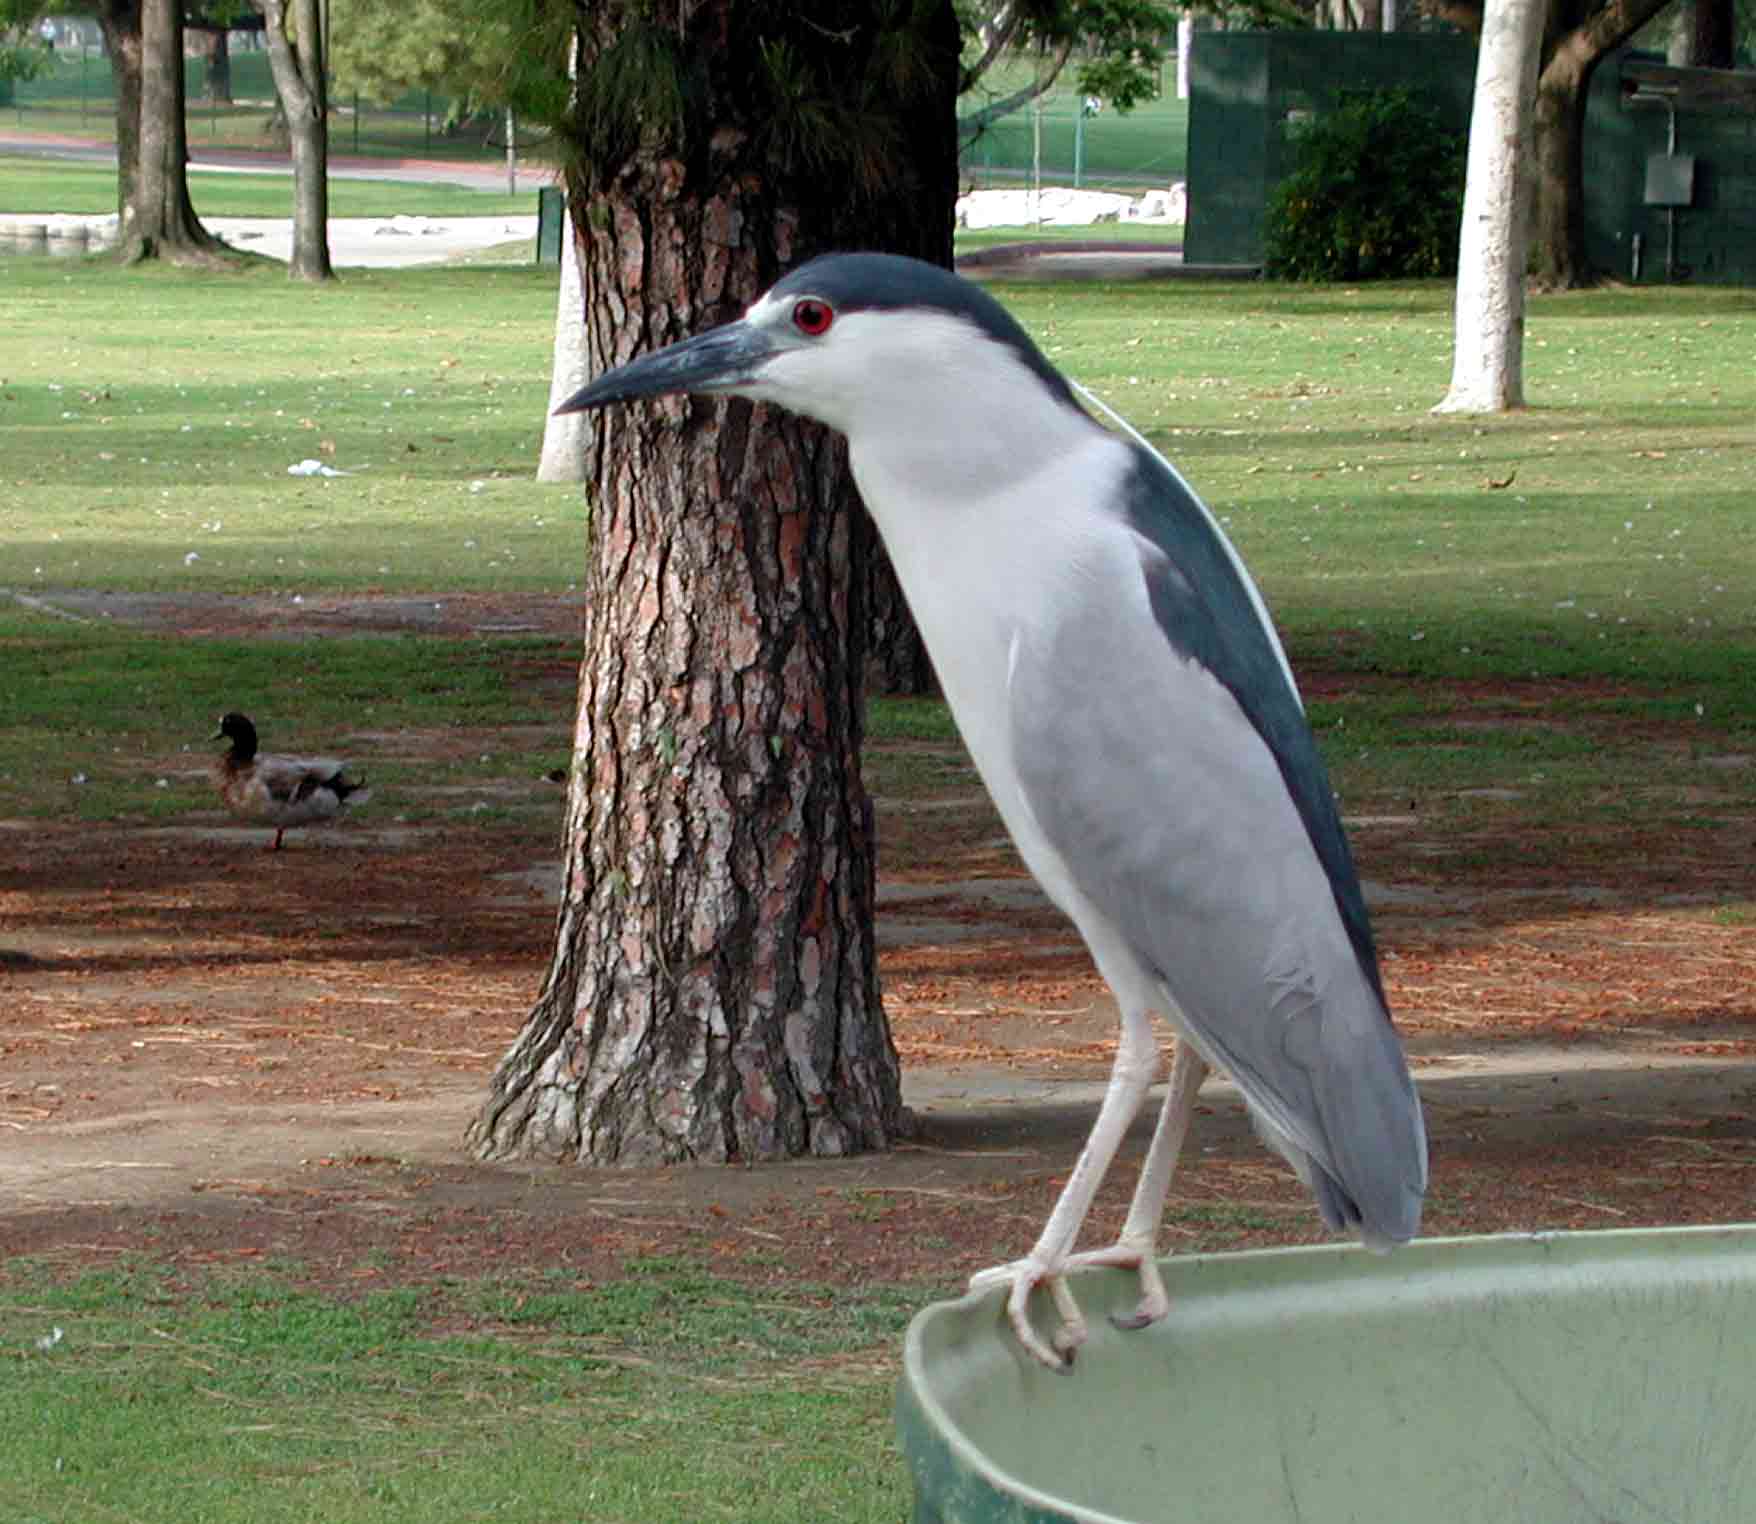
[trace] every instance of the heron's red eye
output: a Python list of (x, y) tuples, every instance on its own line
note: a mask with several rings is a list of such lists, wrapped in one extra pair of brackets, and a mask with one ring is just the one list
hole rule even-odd
[(834, 310), (826, 303), (816, 299), (807, 298), (799, 301), (793, 309), (792, 318), (795, 327), (802, 333), (811, 337), (821, 336), (828, 331), (834, 321)]

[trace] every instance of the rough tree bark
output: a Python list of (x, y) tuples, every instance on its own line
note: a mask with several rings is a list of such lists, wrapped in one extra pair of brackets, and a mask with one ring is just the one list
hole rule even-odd
[(290, 137), (294, 187), (294, 223), (289, 278), (320, 282), (334, 277), (327, 237), (327, 87), (319, 0), (258, 0), (265, 22), (265, 36), (273, 78)]
[(881, 541), (873, 538), (869, 568), (870, 645), (867, 670), (868, 682), (879, 693), (900, 696), (924, 696), (935, 690), (936, 680), (927, 648), (902, 592), (901, 585)]
[[(212, 265), (224, 262), (232, 252), (198, 222), (188, 190), (181, 0), (141, 0), (136, 14), (138, 25), (139, 89), (136, 134), (137, 151), (130, 196), (122, 206), (118, 254), (125, 263), (160, 258), (179, 264)], [(118, 90), (118, 138), (123, 138), (123, 94)]]
[[(838, 440), (814, 424), (741, 402), (671, 399), (596, 416), (587, 456), (592, 548), (560, 909), (549, 976), (523, 1031), (496, 1071), (469, 1140), (481, 1157), (532, 1154), (601, 1163), (834, 1155), (887, 1146), (903, 1128), (899, 1071), (876, 983), (872, 821), (859, 770), (868, 530)], [(738, 314), (785, 269), (829, 247), (883, 247), (948, 259), (955, 188), (956, 22), (948, 0), (895, 9), (879, 0), (838, 0), (809, 8), (759, 0), (702, 0), (660, 21), (641, 0), (577, 6), (584, 113), (612, 109), (594, 72), (608, 58), (617, 78), (686, 79), (697, 115), (667, 123), (659, 87), (637, 133), (601, 133), (567, 176), (593, 372)], [(810, 125), (864, 95), (862, 114), (815, 138)]]
[(1480, 41), (1470, 130), (1455, 306), (1454, 366), (1450, 388), (1434, 412), (1491, 412), (1523, 407), (1522, 360), (1530, 175), (1527, 159), (1544, 11), (1543, 0), (1488, 0)]

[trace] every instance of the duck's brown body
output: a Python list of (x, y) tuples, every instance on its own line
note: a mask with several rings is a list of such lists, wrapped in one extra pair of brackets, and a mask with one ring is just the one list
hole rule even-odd
[(287, 828), (324, 822), (335, 817), (346, 803), (364, 801), (369, 795), (362, 782), (347, 777), (345, 763), (330, 758), (299, 758), (259, 753), (256, 729), (246, 716), (233, 712), (223, 717), (217, 739), (229, 739), (232, 747), (214, 764), (216, 783), (223, 802), (234, 815), (276, 827), (270, 850), (278, 850)]

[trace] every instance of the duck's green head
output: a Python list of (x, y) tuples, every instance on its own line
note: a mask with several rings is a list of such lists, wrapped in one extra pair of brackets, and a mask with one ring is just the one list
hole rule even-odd
[(232, 744), (232, 754), (239, 760), (248, 760), (255, 755), (258, 745), (257, 732), (251, 720), (241, 713), (233, 711), (226, 714), (220, 719), (218, 732), (210, 739), (217, 740), (229, 740)]

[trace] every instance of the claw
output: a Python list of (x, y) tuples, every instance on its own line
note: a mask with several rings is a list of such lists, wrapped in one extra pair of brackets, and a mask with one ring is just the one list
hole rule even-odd
[(1068, 1272), (1090, 1268), (1118, 1268), (1135, 1270), (1140, 1284), (1140, 1296), (1134, 1311), (1128, 1314), (1111, 1314), (1108, 1321), (1120, 1331), (1138, 1331), (1163, 1318), (1169, 1310), (1169, 1302), (1153, 1247), (1130, 1243), (1125, 1239), (1105, 1249), (1083, 1252), (1070, 1257), (1066, 1266)]
[[(1026, 1352), (1045, 1367), (1060, 1372), (1068, 1370), (1089, 1334), (1085, 1320), (1063, 1276), (1036, 1259), (1030, 1257), (980, 1271), (971, 1276), (968, 1288), (975, 1293), (1001, 1284), (1007, 1287), (1006, 1313), (1013, 1332)], [(1029, 1296), (1039, 1285), (1048, 1289), (1060, 1321), (1051, 1342), (1044, 1342), (1029, 1318)]]

